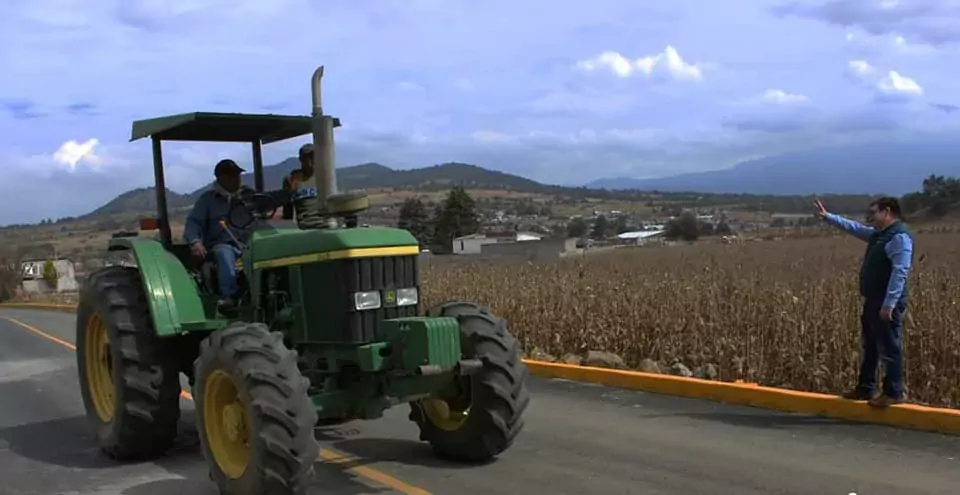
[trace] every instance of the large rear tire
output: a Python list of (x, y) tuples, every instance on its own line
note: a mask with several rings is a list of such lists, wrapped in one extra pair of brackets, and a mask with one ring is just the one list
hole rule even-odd
[(148, 305), (138, 269), (128, 267), (108, 267), (94, 274), (84, 286), (80, 295), (76, 321), (77, 364), (81, 393), (87, 416), (94, 427), (98, 444), (107, 455), (118, 460), (145, 460), (158, 457), (174, 444), (180, 415), (179, 394), (179, 368), (171, 344), (157, 337), (154, 331)]
[(314, 462), (318, 456), (319, 446), (313, 435), (313, 428), (317, 421), (317, 414), (308, 397), (309, 380), (302, 376), (297, 364), (297, 353), (284, 346), (282, 333), (268, 331), (268, 326), (258, 323), (236, 322), (221, 330), (214, 332), (203, 342), (195, 367), (196, 384), (194, 395), (197, 406), (201, 447), (210, 468), (211, 477), (219, 487), (222, 494), (237, 495), (273, 494), (280, 495), (301, 495), (306, 493), (314, 475)]
[(480, 359), (483, 367), (472, 375), (459, 379), (457, 395), (437, 395), (411, 403), (410, 419), (419, 426), (421, 440), (429, 442), (438, 457), (461, 462), (483, 462), (494, 458), (512, 445), (524, 426), (523, 415), (531, 400), (526, 384), (529, 371), (523, 362), (519, 342), (509, 333), (506, 321), (491, 314), (489, 310), (468, 302), (455, 301), (442, 304), (427, 311), (427, 317), (454, 317), (459, 320), (461, 336), (461, 354), (464, 359)]

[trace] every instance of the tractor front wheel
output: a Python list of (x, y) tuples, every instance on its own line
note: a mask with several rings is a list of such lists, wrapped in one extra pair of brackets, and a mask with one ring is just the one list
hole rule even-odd
[(94, 274), (81, 291), (76, 320), (77, 365), (82, 398), (88, 418), (93, 424), (100, 447), (109, 456), (118, 460), (145, 460), (159, 457), (172, 445), (176, 437), (180, 415), (179, 392), (179, 371), (171, 343), (156, 337), (138, 269), (128, 267), (109, 267)]
[(264, 494), (293, 495), (305, 494), (313, 477), (319, 446), (312, 433), (318, 416), (308, 397), (309, 382), (298, 370), (296, 352), (287, 348), (280, 333), (272, 332), (264, 324), (237, 322), (212, 334), (203, 341), (195, 367), (196, 384), (193, 393), (197, 405), (201, 447), (209, 465), (211, 476), (223, 494), (240, 495)]
[(526, 386), (528, 371), (522, 359), (519, 343), (508, 331), (506, 320), (491, 314), (487, 309), (468, 302), (449, 302), (427, 310), (427, 317), (455, 317), (459, 321), (461, 337), (461, 354), (464, 359), (479, 359), (483, 367), (472, 375), (459, 377), (453, 387), (411, 404), (410, 419), (419, 426), (421, 440), (429, 442), (439, 457), (460, 462), (484, 462), (498, 455), (510, 447), (524, 426), (523, 415), (530, 401), (530, 396)]

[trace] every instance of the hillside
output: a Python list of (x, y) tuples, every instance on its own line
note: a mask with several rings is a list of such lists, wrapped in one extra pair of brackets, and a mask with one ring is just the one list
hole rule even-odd
[[(377, 163), (367, 163), (337, 169), (337, 181), (339, 190), (398, 188), (422, 191), (439, 191), (458, 185), (471, 189), (501, 190), (551, 194), (583, 195), (587, 193), (586, 188), (567, 188), (559, 186), (545, 185), (527, 178), (488, 169), (475, 165), (454, 162), (414, 169), (395, 170)], [(154, 211), (156, 205), (154, 188), (148, 187), (126, 192), (81, 218)], [(275, 190), (282, 187), (283, 177), (300, 166), (296, 158), (289, 158), (277, 164), (264, 167), (264, 180), (266, 189)], [(172, 210), (191, 206), (198, 196), (212, 185), (212, 181), (202, 187), (185, 194), (168, 190), (168, 206)], [(252, 187), (254, 183), (253, 171), (244, 174), (243, 182)]]
[(960, 176), (960, 143), (948, 141), (916, 141), (908, 143), (886, 142), (818, 148), (795, 153), (789, 153), (743, 162), (728, 169), (678, 175), (670, 177), (651, 179), (610, 178), (593, 181), (585, 186), (591, 188), (656, 190), (663, 191), (698, 191), (706, 193), (730, 193), (796, 195), (837, 193), (848, 194), (886, 194), (901, 195), (915, 190), (928, 174)]
[[(135, 212), (154, 211), (156, 207), (155, 187), (133, 189), (124, 193), (102, 206), (79, 218), (114, 215), (121, 215)], [(181, 194), (167, 189), (167, 201), (169, 210), (176, 209), (192, 205), (193, 199), (190, 195)]]
[[(449, 163), (413, 169), (395, 170), (377, 163), (366, 163), (336, 169), (338, 189), (411, 188), (422, 190), (445, 189), (455, 185), (478, 189), (505, 189), (532, 192), (554, 188), (529, 179), (465, 163)], [(299, 167), (298, 161), (293, 157), (277, 164), (264, 167), (264, 180), (266, 189), (279, 189), (282, 185), (283, 177)], [(247, 172), (243, 178), (245, 183), (252, 186), (254, 181), (252, 172)], [(210, 183), (190, 194), (191, 197), (206, 189)]]

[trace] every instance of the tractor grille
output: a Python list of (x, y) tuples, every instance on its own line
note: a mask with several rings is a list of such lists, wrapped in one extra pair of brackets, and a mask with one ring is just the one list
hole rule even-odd
[(358, 311), (354, 309), (353, 294), (357, 292), (414, 287), (419, 287), (418, 255), (406, 256), (359, 258), (316, 263), (302, 267), (302, 282), (304, 290), (305, 312), (307, 316), (307, 341), (338, 341), (348, 343), (361, 343), (379, 340), (383, 337), (376, 333), (377, 323), (384, 319), (418, 315), (419, 305)]

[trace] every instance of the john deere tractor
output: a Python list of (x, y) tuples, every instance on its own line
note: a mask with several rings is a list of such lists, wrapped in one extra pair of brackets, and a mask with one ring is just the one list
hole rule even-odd
[[(303, 494), (310, 485), (319, 448), (313, 432), (320, 425), (381, 417), (386, 409), (405, 403), (422, 439), (442, 458), (466, 462), (487, 461), (510, 447), (523, 427), (523, 414), (530, 400), (519, 345), (502, 318), (471, 302), (451, 301), (421, 311), (418, 240), (405, 230), (358, 226), (357, 215), (370, 205), (363, 192), (338, 193), (334, 165), (333, 131), (340, 121), (323, 113), (321, 102), (322, 65), (312, 77), (313, 111), (311, 116), (189, 113), (133, 122), (131, 141), (151, 137), (158, 217), (141, 221), (141, 232), (109, 240), (109, 251), (126, 251), (136, 266), (110, 266), (92, 274), (82, 288), (76, 322), (77, 360), (83, 401), (102, 451), (118, 460), (146, 460), (163, 455), (177, 437), (182, 394), (196, 403), (200, 443), (213, 479), (223, 494)], [(218, 305), (215, 258), (196, 259), (186, 243), (172, 237), (161, 149), (162, 141), (246, 142), (252, 144), (254, 193), (237, 200), (220, 226), (251, 230), (239, 263), (240, 294), (231, 312)], [(324, 220), (308, 228), (291, 221), (267, 220), (285, 201), (283, 194), (265, 193), (261, 146), (312, 133), (314, 168), (320, 194), (317, 215)], [(181, 389), (180, 373), (187, 377), (191, 391)]]

